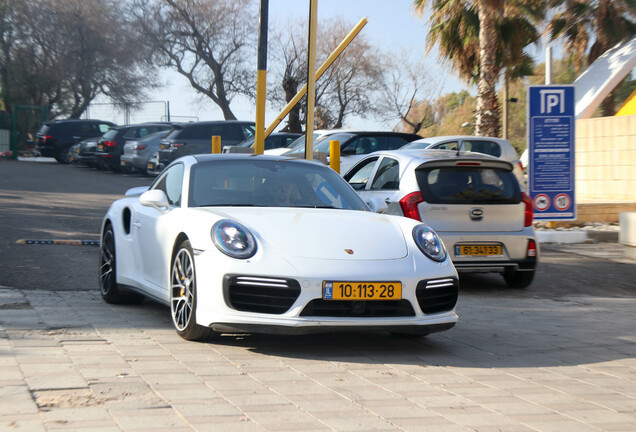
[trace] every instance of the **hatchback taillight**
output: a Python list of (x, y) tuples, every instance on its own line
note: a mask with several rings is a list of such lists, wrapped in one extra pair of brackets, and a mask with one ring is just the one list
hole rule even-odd
[(185, 143), (170, 143), (169, 146), (169, 148), (179, 148), (185, 145)]
[(54, 137), (48, 135), (44, 135), (40, 137), (42, 142), (42, 143), (46, 143), (46, 142)]
[(399, 202), (403, 215), (406, 217), (421, 221), (418, 205), (424, 201), (422, 194), (418, 191), (419, 192), (413, 192), (409, 194), (402, 198)]
[(524, 192), (522, 192), (522, 200), (525, 205), (525, 217), (524, 226), (527, 227), (532, 225), (533, 221), (533, 207), (532, 200), (530, 196)]
[(115, 147), (117, 143), (114, 141), (104, 141), (102, 144), (107, 147)]
[(148, 145), (140, 144), (135, 144), (131, 145), (132, 150), (142, 150), (146, 148), (147, 146)]

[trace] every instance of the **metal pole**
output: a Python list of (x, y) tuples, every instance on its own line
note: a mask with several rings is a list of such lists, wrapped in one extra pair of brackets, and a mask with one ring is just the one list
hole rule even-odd
[[(320, 67), (316, 70), (316, 80), (319, 79), (326, 70), (337, 58), (364, 27), (368, 21), (365, 17), (358, 22), (358, 23), (351, 31), (334, 51), (330, 55)], [(265, 132), (265, 137), (267, 137), (280, 123), (307, 92), (307, 85), (305, 84), (301, 89), (279, 114), (270, 125)]]
[(265, 110), (266, 82), (267, 52), (268, 24), (268, 0), (261, 0), (260, 9), (260, 25), (258, 49), (257, 70), (256, 112), (255, 129), (256, 127), (255, 138), (255, 154), (259, 155), (264, 153)]
[(503, 100), (503, 130), (503, 139), (508, 139), (508, 111), (509, 107), (508, 84), (508, 69), (506, 68), (504, 72)]
[(222, 151), (221, 140), (221, 136), (220, 136), (214, 135), (216, 136), (212, 136), (211, 140), (212, 150), (212, 154), (220, 154)]
[(330, 167), (340, 175), (340, 140), (330, 140)]
[(315, 63), (316, 59), (315, 52), (315, 47), (317, 20), (317, 0), (310, 0), (309, 23), (308, 65), (307, 86), (307, 102), (306, 125), (306, 135), (305, 158), (308, 160), (313, 160), (313, 144), (314, 122), (315, 92)]
[(552, 83), (552, 50), (550, 46), (546, 46), (545, 73), (545, 84), (547, 85), (551, 85)]

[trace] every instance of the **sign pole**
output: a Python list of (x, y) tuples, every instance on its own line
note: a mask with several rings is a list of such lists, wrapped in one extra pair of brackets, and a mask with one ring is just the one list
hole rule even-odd
[(306, 125), (306, 137), (305, 158), (308, 160), (313, 160), (313, 144), (314, 122), (315, 92), (315, 67), (316, 59), (315, 48), (317, 20), (317, 4), (318, 0), (310, 0), (309, 23), (308, 63), (307, 76), (307, 102)]

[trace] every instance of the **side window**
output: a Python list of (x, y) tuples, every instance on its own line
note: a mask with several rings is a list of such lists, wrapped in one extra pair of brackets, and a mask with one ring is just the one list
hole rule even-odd
[(395, 190), (399, 188), (399, 164), (397, 160), (387, 157), (385, 157), (380, 164), (370, 188), (372, 190)]
[(126, 139), (138, 138), (139, 136), (139, 129), (135, 128), (132, 128), (125, 132), (124, 137)]
[(364, 190), (367, 183), (372, 173), (378, 159), (379, 158), (371, 158), (353, 168), (344, 178), (357, 191)]
[(407, 144), (407, 141), (403, 138), (399, 136), (389, 136), (391, 137), (387, 137), (387, 150), (395, 150), (400, 148), (406, 144)]
[(368, 154), (381, 149), (378, 142), (378, 139), (374, 137), (360, 137), (350, 144), (348, 147), (350, 149), (348, 154), (352, 154), (359, 155)]
[(254, 126), (247, 125), (243, 125), (241, 126), (243, 135), (245, 139), (253, 137), (255, 135), (255, 131)]
[(479, 140), (473, 141), (464, 141), (464, 149), (468, 151), (482, 153), (497, 157), (501, 157), (501, 150), (500, 146), (496, 143), (491, 141)]
[(432, 146), (431, 148), (437, 149), (448, 150), (457, 150), (458, 148), (458, 142), (456, 141), (451, 141)]
[(86, 136), (90, 135), (91, 131), (91, 125), (86, 123), (83, 123), (79, 124), (76, 130), (76, 134), (82, 136)]
[(169, 203), (173, 206), (180, 206), (181, 202), (182, 182), (183, 184), (184, 166), (181, 164), (176, 164), (168, 169), (158, 181), (153, 188), (156, 189), (163, 190), (166, 194)]
[(103, 124), (99, 124), (99, 132), (102, 134), (106, 132), (110, 129), (111, 126), (109, 124), (105, 124), (101, 123)]

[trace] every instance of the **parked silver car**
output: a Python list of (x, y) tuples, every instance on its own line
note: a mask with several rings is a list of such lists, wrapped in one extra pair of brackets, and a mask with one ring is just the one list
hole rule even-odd
[(120, 159), (122, 166), (130, 165), (145, 175), (157, 175), (148, 171), (148, 163), (151, 157), (156, 153), (158, 153), (160, 146), (160, 140), (166, 136), (171, 132), (171, 129), (167, 129), (152, 134), (138, 140), (129, 141), (124, 144), (123, 153)]
[(528, 195), (524, 193), (513, 171), (513, 165), (509, 162), (486, 155), (445, 150), (403, 150), (371, 153), (348, 171), (344, 177), (366, 202), (380, 199), (387, 203), (387, 213), (401, 215), (425, 222), (441, 236), (458, 272), (500, 272), (510, 287), (524, 288), (532, 283), (538, 260), (539, 248), (533, 226), (533, 214), (532, 203)]

